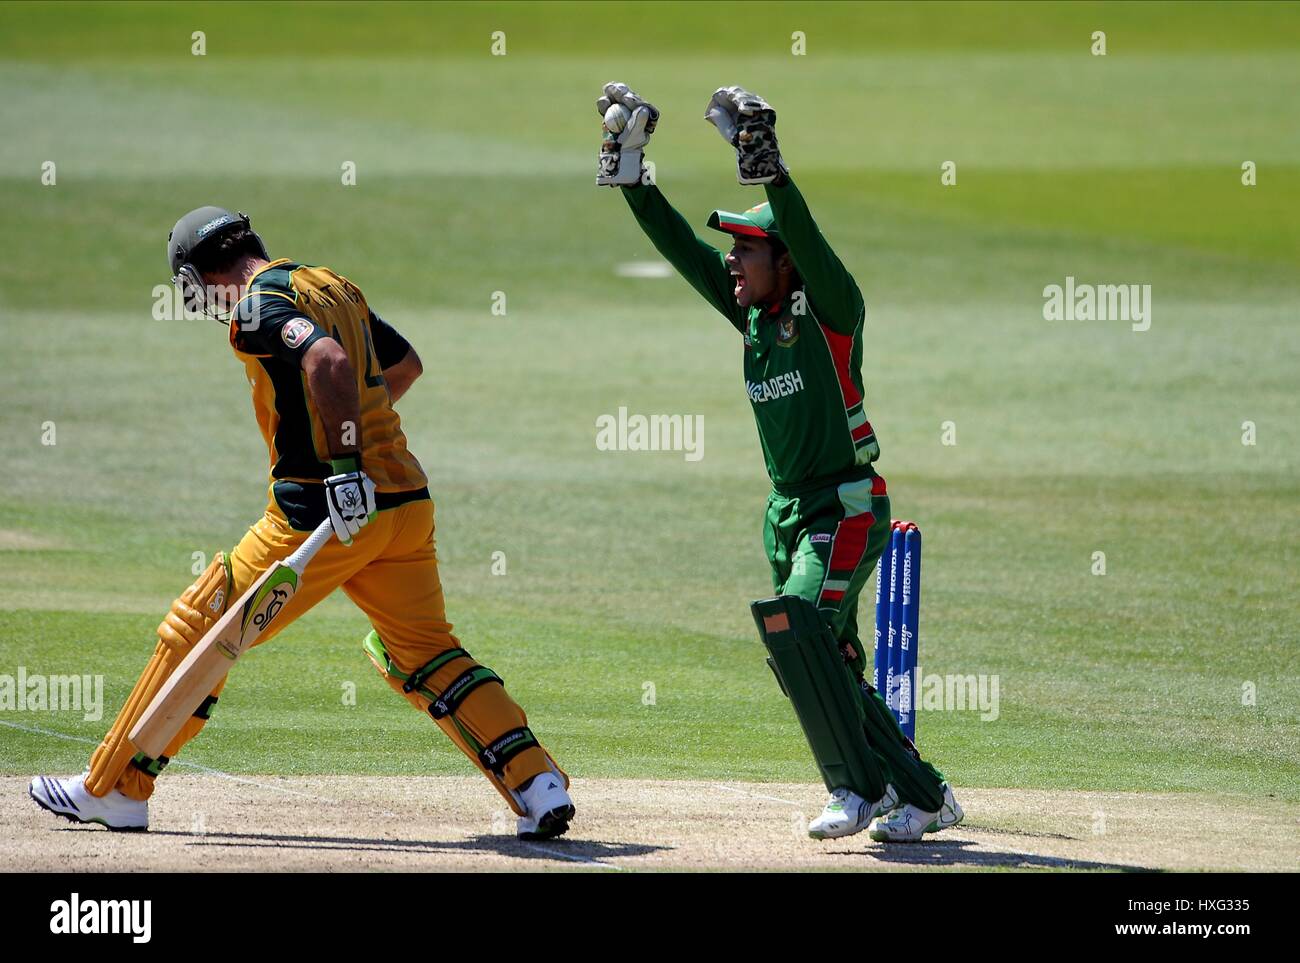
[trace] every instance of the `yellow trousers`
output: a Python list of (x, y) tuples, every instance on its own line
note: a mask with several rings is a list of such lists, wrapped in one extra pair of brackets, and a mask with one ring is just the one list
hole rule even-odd
[[(298, 591), (259, 645), (264, 643), (338, 587), (367, 615), (389, 658), (388, 672), (381, 666), (391, 686), (422, 711), (434, 715), (427, 692), (439, 693), (478, 665), (466, 652), (444, 663), (416, 691), (403, 691), (404, 678), (460, 644), (447, 620), (434, 543), (434, 509), (431, 501), (423, 498), (376, 514), (347, 547), (332, 538), (309, 563)], [(434, 718), (456, 745), (481, 769), (516, 812), (520, 811), (511, 791), (532, 777), (551, 768), (551, 759), (540, 745), (529, 745), (493, 771), (480, 757), (481, 750), (506, 733), (527, 727), (526, 715), (499, 683), (477, 684), (451, 714)], [(271, 509), (251, 527), (230, 555), (232, 582), (228, 602), (238, 599), (261, 573), (299, 547), (309, 534), (293, 530), (278, 511)], [(144, 706), (133, 706), (131, 698), (92, 759), (91, 792), (115, 786), (130, 798), (147, 799), (153, 791), (155, 774), (130, 763), (125, 735)], [(201, 729), (206, 719), (194, 717), (166, 749), (169, 759)], [(157, 673), (157, 652), (141, 679), (141, 684)], [(219, 696), (224, 680), (211, 695)]]

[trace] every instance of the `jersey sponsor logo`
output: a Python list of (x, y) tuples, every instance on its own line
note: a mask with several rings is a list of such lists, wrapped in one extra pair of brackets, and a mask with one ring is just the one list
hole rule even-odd
[(287, 322), (281, 329), (281, 336), (283, 341), (289, 348), (294, 349), (300, 346), (311, 333), (313, 329), (312, 323), (304, 318), (296, 318)]
[(832, 535), (828, 533), (817, 533), (810, 536), (810, 543), (828, 543), (832, 541)]
[(788, 372), (760, 382), (747, 382), (747, 392), (752, 402), (757, 404), (789, 396), (803, 389), (804, 384), (801, 372), (797, 370), (793, 372)]

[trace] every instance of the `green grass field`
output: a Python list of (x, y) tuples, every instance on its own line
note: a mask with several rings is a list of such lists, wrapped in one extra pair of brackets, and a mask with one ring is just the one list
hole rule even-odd
[[(712, 208), (744, 209), (762, 192), (736, 185), (731, 153), (701, 117), (715, 86), (743, 83), (777, 106), (784, 154), (814, 212), (868, 298), (867, 398), (897, 516), (919, 519), (926, 536), (920, 657), (924, 673), (997, 676), (998, 719), (967, 710), (922, 713), (917, 741), (958, 786), (1249, 793), (1300, 802), (1300, 403), (1300, 6), (1283, 4), (639, 5), (612, 24), (599, 6), (0, 5), (0, 324), (4, 339), (0, 431), (7, 468), (0, 508), (0, 672), (104, 674), (105, 718), (1, 709), (0, 773), (80, 771), (90, 746), (30, 730), (97, 741), (141, 669), (166, 604), (190, 582), (194, 554), (230, 546), (263, 508), (266, 463), (241, 374), (216, 324), (151, 319), (155, 285), (168, 283), (163, 242), (177, 216), (204, 202), (248, 211), (275, 255), (330, 265), (350, 277), (421, 352), (427, 375), (398, 406), (412, 446), (432, 476), (450, 613), (467, 648), (500, 672), (556, 755), (578, 776), (813, 781), (817, 777), (794, 719), (765, 665), (746, 604), (771, 591), (758, 533), (767, 486), (732, 331), (677, 278), (621, 278), (617, 266), (656, 257), (614, 192), (593, 187), (600, 84), (623, 78), (664, 111), (649, 152), (664, 191), (700, 228)], [(238, 666), (210, 726), (181, 758), (237, 773), (467, 773), (465, 761), (381, 681), (361, 652), (365, 618), (340, 596), (327, 602)], [(594, 419), (619, 409), (704, 415), (706, 457), (597, 451)], [(1065, 280), (1153, 286), (1151, 330), (1135, 333), (1125, 321), (1045, 322), (1042, 289)], [(491, 31), (506, 31), (507, 56), (490, 56)], [(1107, 32), (1108, 55), (1090, 55), (1092, 31)], [(207, 55), (190, 55), (194, 30), (206, 30)], [(940, 185), (943, 162), (957, 163), (957, 186)], [(507, 315), (490, 312), (494, 291), (506, 292)], [(807, 55), (789, 52), (797, 30), (807, 33)], [(339, 183), (346, 161), (357, 164), (356, 186)], [(1257, 186), (1241, 184), (1245, 161), (1257, 164)]]

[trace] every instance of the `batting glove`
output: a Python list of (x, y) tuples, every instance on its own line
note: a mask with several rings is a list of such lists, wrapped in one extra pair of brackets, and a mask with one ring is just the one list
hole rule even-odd
[(622, 129), (614, 132), (606, 123), (602, 125), (604, 136), (599, 156), (597, 186), (632, 186), (641, 181), (643, 151), (659, 119), (659, 110), (641, 98), (624, 83), (611, 82), (605, 85), (603, 94), (596, 102), (598, 112), (604, 119), (612, 106), (620, 105), (630, 112)]
[[(325, 493), (331, 524), (338, 539), (342, 544), (350, 546), (355, 535), (374, 516), (376, 500), (376, 486), (360, 468), (356, 459), (348, 459), (357, 465), (353, 470), (337, 473), (325, 479)], [(333, 465), (337, 469), (342, 465), (336, 460)]]
[(765, 184), (773, 182), (788, 172), (780, 156), (775, 130), (776, 111), (759, 96), (740, 87), (733, 86), (718, 89), (714, 94), (706, 110), (705, 119), (714, 125), (724, 139), (736, 149), (738, 180), (743, 185)]

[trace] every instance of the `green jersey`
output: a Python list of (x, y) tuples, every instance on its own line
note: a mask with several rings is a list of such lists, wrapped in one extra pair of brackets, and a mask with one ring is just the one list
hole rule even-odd
[(654, 185), (626, 188), (622, 191), (640, 226), (669, 263), (744, 336), (744, 375), (769, 475), (776, 490), (793, 492), (865, 477), (880, 454), (875, 434), (863, 408), (862, 358), (865, 306), (857, 285), (822, 235), (795, 184), (787, 177), (783, 184), (765, 187), (775, 222), (803, 283), (781, 304), (743, 308), (735, 301), (731, 276), (722, 252), (700, 239)]

